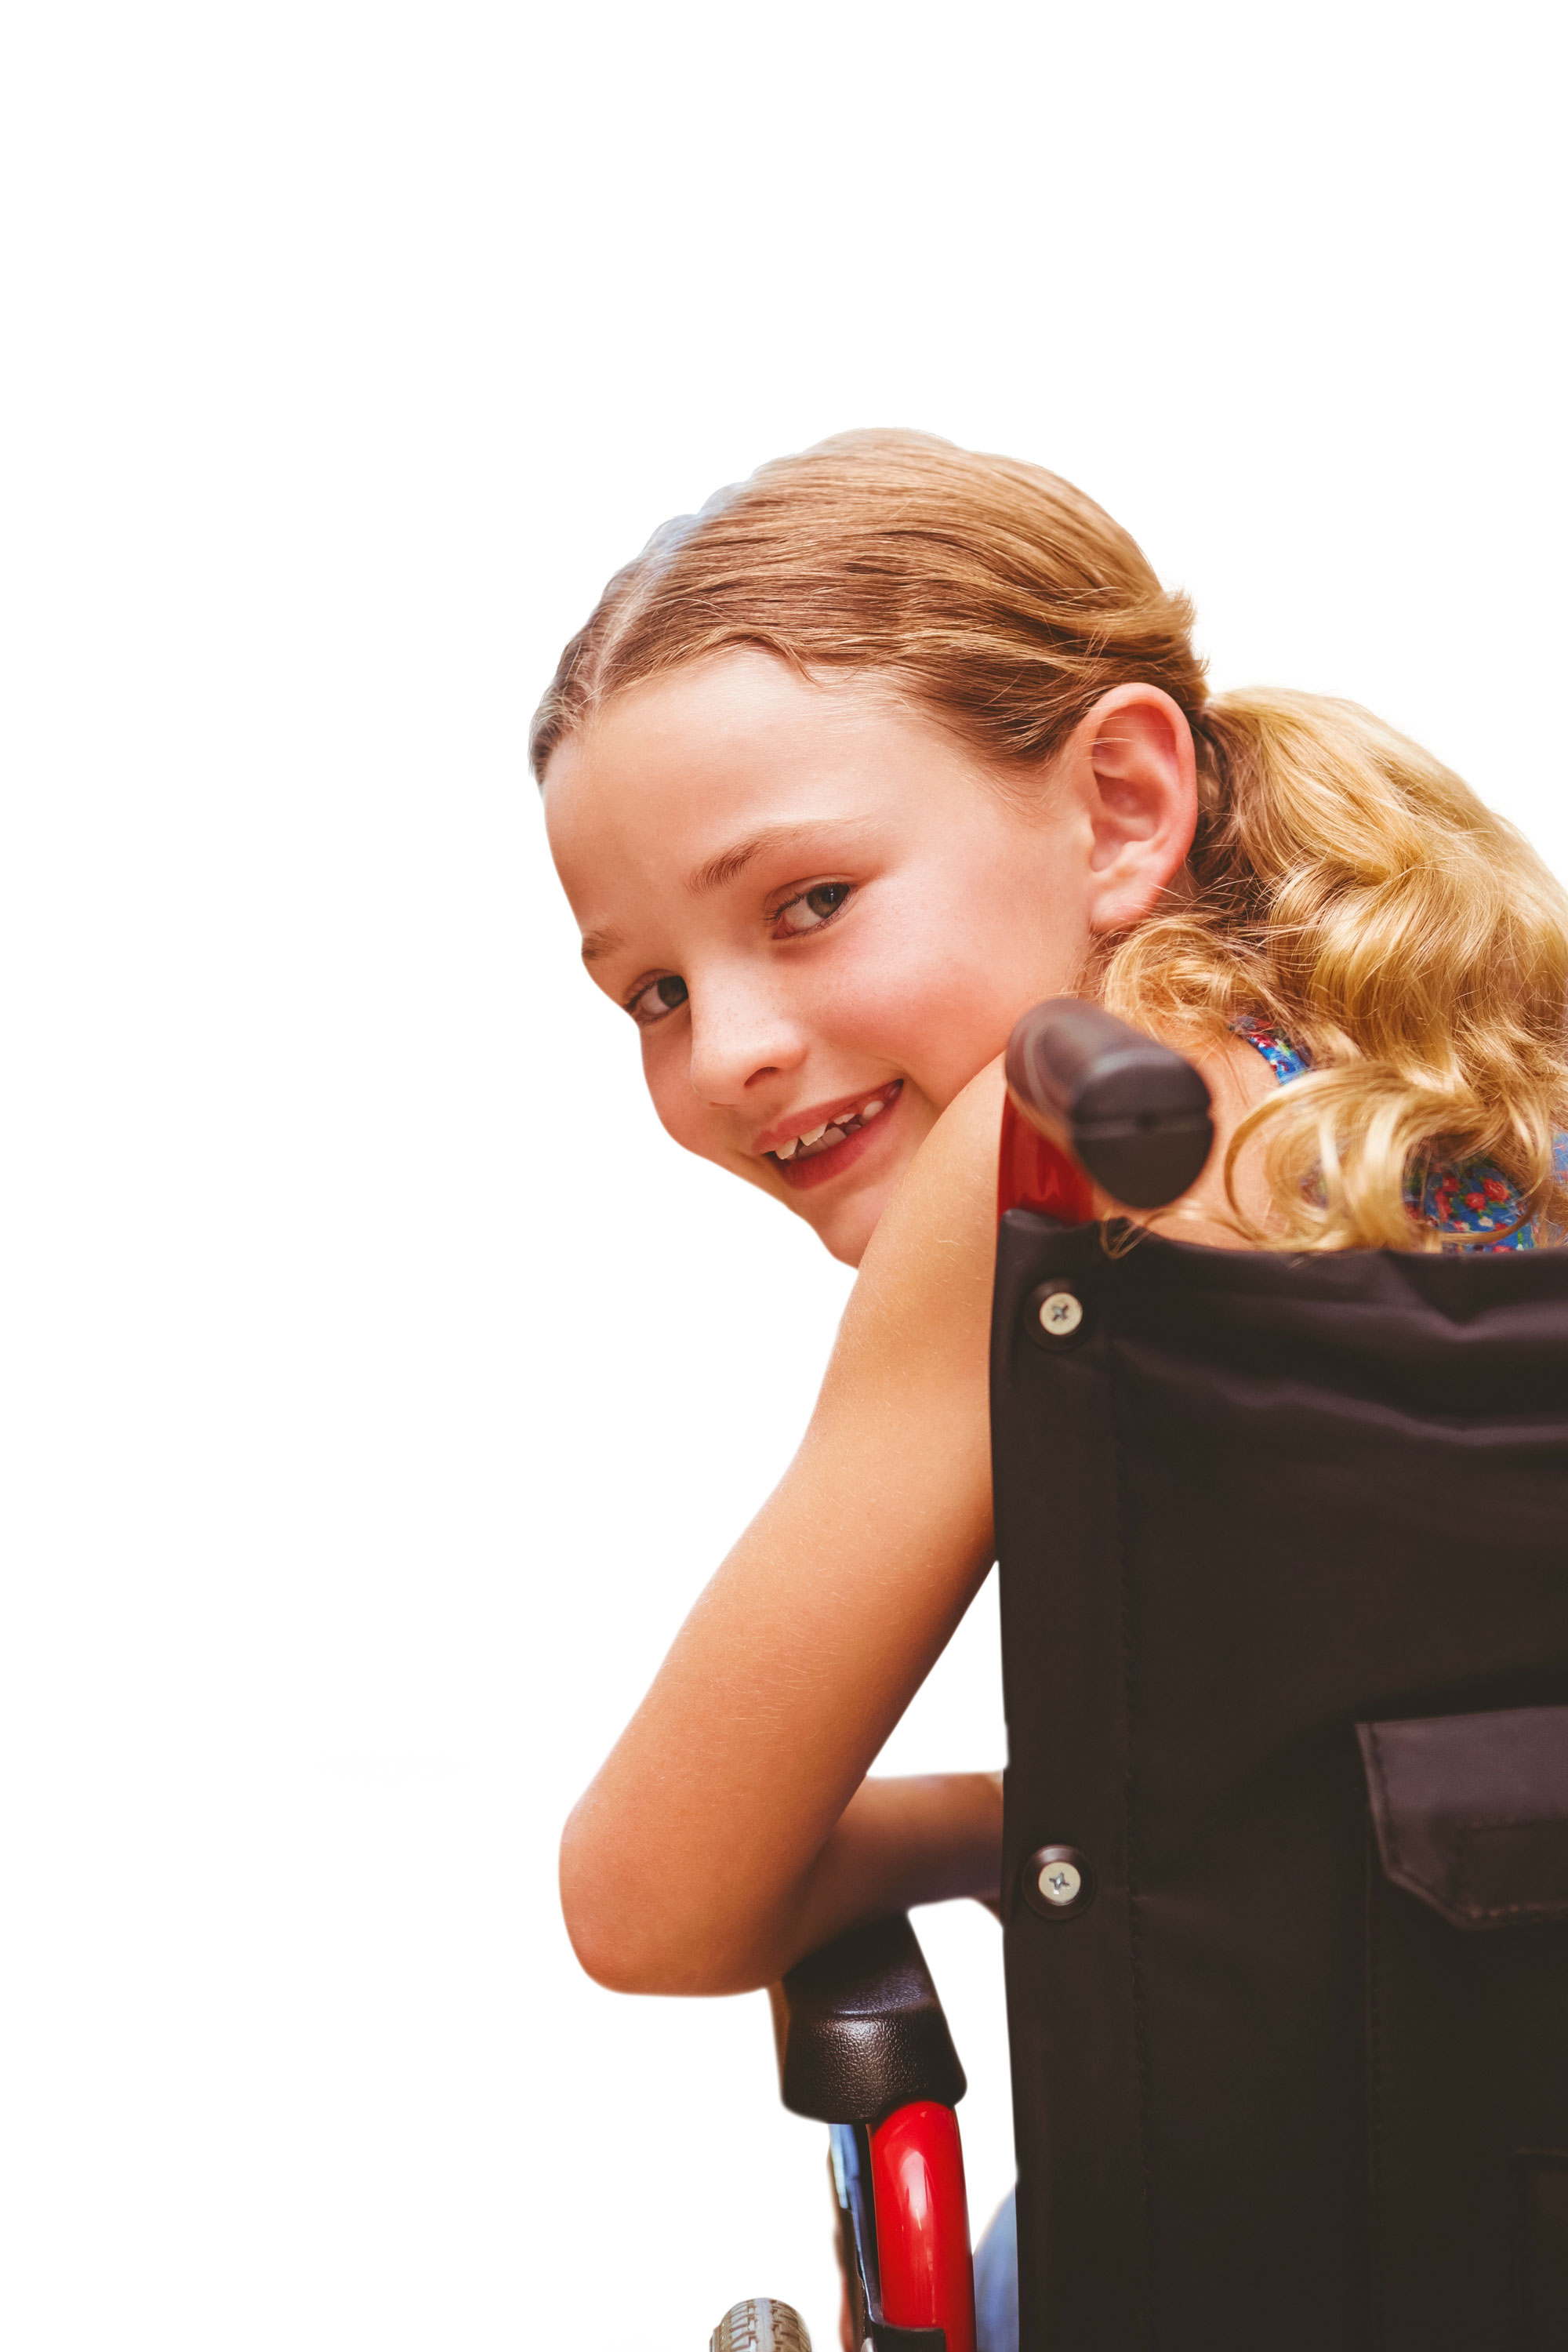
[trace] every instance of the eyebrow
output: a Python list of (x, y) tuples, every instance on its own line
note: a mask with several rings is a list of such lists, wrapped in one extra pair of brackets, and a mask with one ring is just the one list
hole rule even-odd
[(788, 846), (793, 841), (820, 838), (823, 835), (861, 833), (865, 828), (858, 820), (826, 820), (784, 824), (765, 829), (729, 847), (693, 870), (686, 885), (691, 894), (699, 897), (730, 883), (761, 855)]
[(591, 964), (617, 950), (624, 943), (622, 935), (612, 930), (584, 935), (581, 952), (584, 963)]

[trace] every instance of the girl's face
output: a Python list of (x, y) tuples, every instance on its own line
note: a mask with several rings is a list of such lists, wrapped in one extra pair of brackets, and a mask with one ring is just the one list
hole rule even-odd
[(1106, 866), (1089, 800), (1047, 771), (1027, 808), (1014, 803), (950, 735), (881, 684), (860, 677), (816, 685), (763, 651), (735, 650), (641, 684), (615, 698), (550, 760), (544, 799), (552, 855), (584, 934), (584, 956), (595, 981), (638, 1024), (647, 1084), (661, 1122), (679, 1143), (767, 1191), (811, 1224), (835, 1256), (855, 1265), (914, 1151), (948, 1103), (1004, 1046), (1016, 1018), (1035, 1001), (1071, 986), (1089, 943)]

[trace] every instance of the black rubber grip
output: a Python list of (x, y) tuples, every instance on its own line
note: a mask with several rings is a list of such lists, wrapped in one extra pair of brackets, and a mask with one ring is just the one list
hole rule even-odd
[(1054, 1142), (1072, 1155), (1101, 1190), (1127, 1208), (1148, 1209), (1167, 1205), (1190, 1189), (1207, 1160), (1214, 1140), (1210, 1092), (1199, 1073), (1179, 1053), (1142, 1034), (1093, 1003), (1064, 996), (1037, 1004), (1016, 1024), (1006, 1049), (1005, 1072), (1009, 1091), (1022, 1114)]
[(783, 2102), (793, 2112), (830, 2123), (875, 2125), (897, 2108), (921, 2099), (953, 2105), (967, 2087), (933, 1982), (909, 1920), (900, 1916), (879, 1919), (852, 1931), (798, 1963), (774, 1992), (774, 2011)]

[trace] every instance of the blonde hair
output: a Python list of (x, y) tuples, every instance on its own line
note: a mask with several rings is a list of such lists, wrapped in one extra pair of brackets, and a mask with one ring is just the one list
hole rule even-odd
[[(1102, 694), (1129, 682), (1153, 683), (1171, 696), (1193, 727), (1201, 809), (1184, 890), (1123, 937), (1100, 943), (1080, 984), (1129, 1019), (1196, 1044), (1249, 1024), (1276, 1025), (1311, 1058), (1311, 1071), (1249, 1112), (1232, 1142), (1226, 1175), (1237, 1225), (1255, 1241), (1292, 1248), (1436, 1245), (1406, 1203), (1436, 1164), (1488, 1158), (1519, 1188), (1526, 1215), (1568, 1225), (1553, 1139), (1568, 1123), (1568, 900), (1524, 839), (1427, 752), (1352, 704), (1280, 690), (1206, 696), (1187, 598), (1163, 589), (1133, 540), (1079, 490), (1045, 470), (906, 432), (849, 434), (771, 465), (660, 531), (614, 581), (565, 652), (534, 720), (531, 756), (542, 781), (553, 748), (616, 691), (729, 646), (762, 646), (806, 675), (856, 668), (889, 678), (971, 749), (1010, 791), (1026, 789)], [(1247, 1220), (1234, 1193), (1237, 1153), (1257, 1137), (1276, 1208), (1267, 1231)]]

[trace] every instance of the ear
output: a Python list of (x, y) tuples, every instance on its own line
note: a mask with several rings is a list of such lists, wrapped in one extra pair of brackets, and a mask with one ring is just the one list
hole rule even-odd
[(1123, 929), (1146, 916), (1181, 872), (1195, 831), (1197, 808), (1195, 753), (1189, 724), (1174, 699), (1153, 685), (1133, 684), (1114, 689), (1100, 699), (1079, 723), (1067, 747), (1067, 768), (1091, 827), (1089, 920), (1097, 934)]

